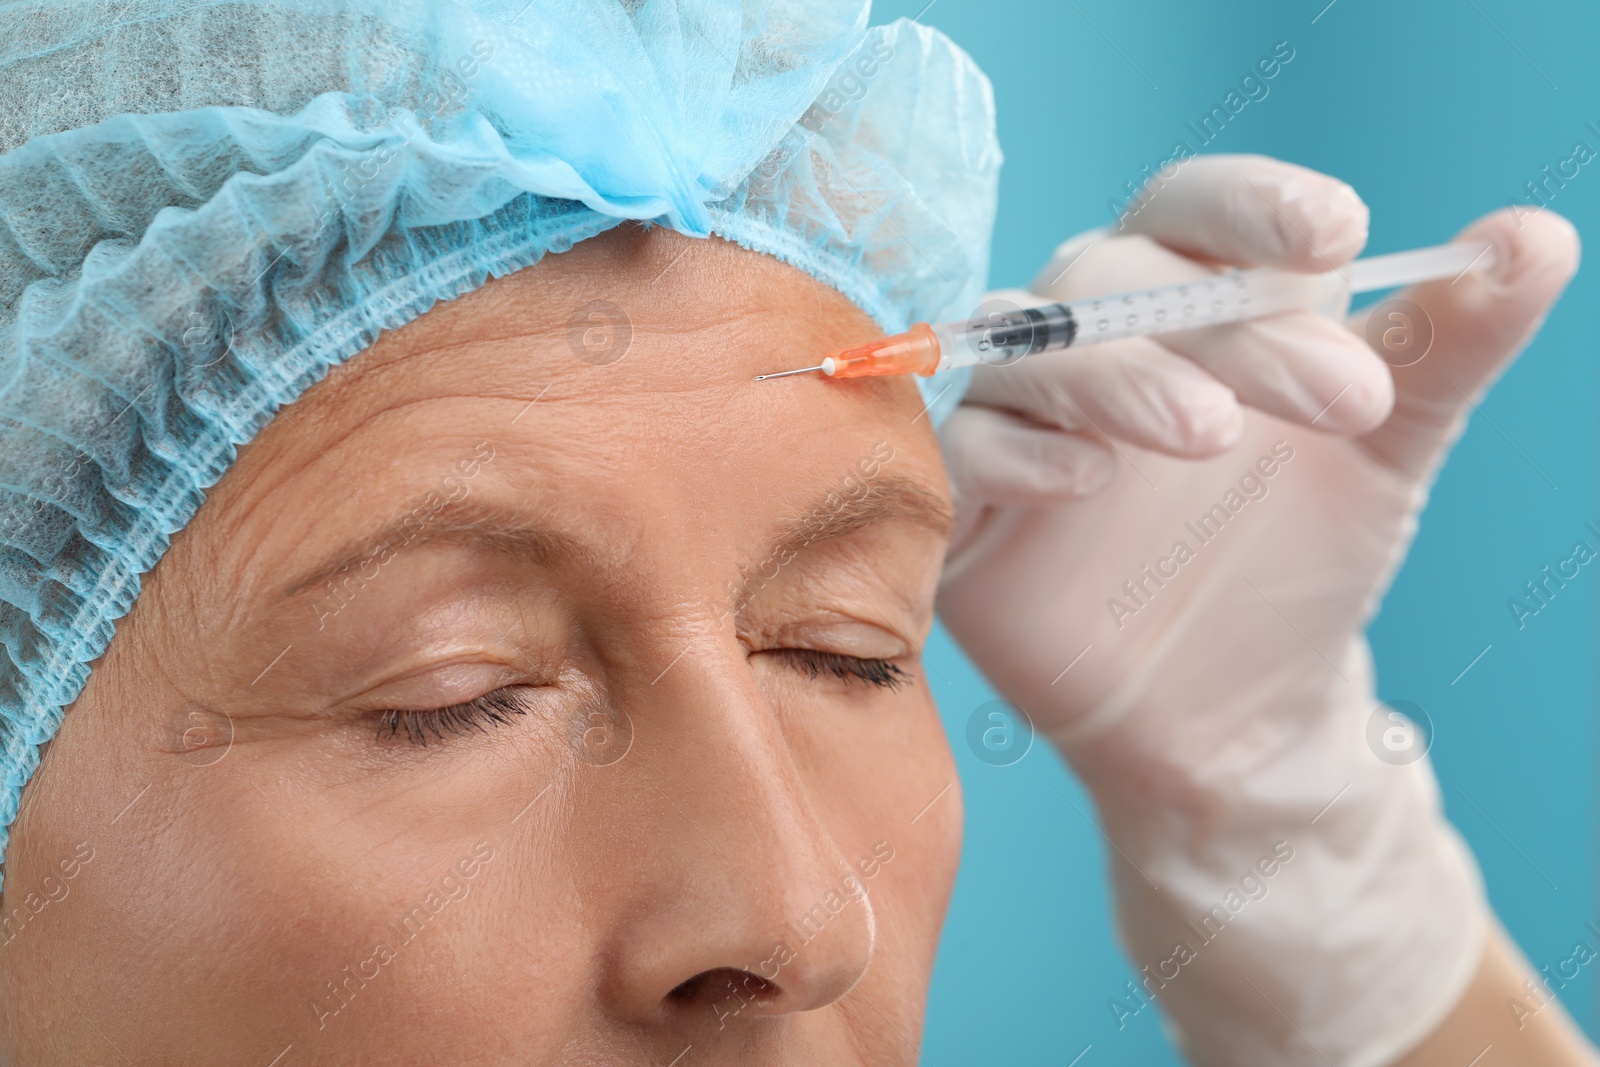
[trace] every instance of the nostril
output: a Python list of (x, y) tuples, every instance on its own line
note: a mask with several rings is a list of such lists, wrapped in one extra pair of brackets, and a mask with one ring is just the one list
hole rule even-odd
[(769, 1000), (776, 997), (779, 991), (777, 985), (749, 971), (731, 968), (716, 968), (699, 973), (674, 987), (667, 996), (670, 1001), (687, 1002), (698, 1000), (715, 1001), (736, 997), (742, 1002), (747, 1003), (753, 1000)]

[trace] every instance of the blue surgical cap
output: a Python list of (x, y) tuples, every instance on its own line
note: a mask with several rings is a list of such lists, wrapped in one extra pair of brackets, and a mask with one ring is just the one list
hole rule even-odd
[[(0, 0), (0, 854), (28, 778), (149, 572), (248, 440), (330, 369), (431, 307), (629, 220), (647, 220), (693, 236), (717, 235), (787, 262), (838, 289), (889, 332), (971, 310), (985, 285), (999, 165), (990, 85), (968, 57), (940, 34), (909, 20), (869, 29), (866, 0)], [(923, 381), (936, 420), (960, 398), (961, 380)]]

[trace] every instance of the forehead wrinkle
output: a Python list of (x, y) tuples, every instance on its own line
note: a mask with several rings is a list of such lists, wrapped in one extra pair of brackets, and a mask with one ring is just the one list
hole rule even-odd
[[(721, 406), (749, 385), (757, 361), (766, 370), (775, 341), (771, 326), (752, 308), (683, 320), (633, 318), (631, 349), (613, 366), (587, 367), (568, 350), (568, 324), (439, 341), (419, 339), (379, 360), (368, 360), (370, 350), (341, 368), (345, 375), (321, 383), (312, 405), (319, 423), (337, 420), (345, 408), (369, 395), (410, 387), (418, 375), (430, 375), (459, 389), (454, 398), (526, 400), (539, 393), (542, 401), (638, 398), (644, 404), (657, 397), (708, 397)], [(383, 407), (377, 414), (453, 396), (434, 394)], [(540, 392), (554, 384), (547, 396)], [(791, 334), (780, 339), (792, 343)]]
[[(713, 238), (710, 242), (665, 232), (661, 239), (686, 241), (697, 254), (676, 256), (664, 268), (609, 260), (567, 263), (606, 244), (604, 237), (583, 242), (570, 251), (490, 281), (472, 292), (439, 304), (418, 319), (382, 333), (360, 358), (370, 368), (417, 356), (486, 344), (498, 346), (525, 340), (550, 340), (565, 348), (565, 337), (574, 326), (572, 314), (586, 303), (603, 299), (623, 311), (632, 330), (677, 337), (744, 323), (757, 327), (771, 317), (773, 299), (797, 301), (792, 286), (809, 293), (818, 287), (834, 294), (848, 312), (865, 315), (833, 290), (785, 263)], [(785, 284), (774, 287), (772, 273)], [(815, 311), (808, 303), (806, 319)]]

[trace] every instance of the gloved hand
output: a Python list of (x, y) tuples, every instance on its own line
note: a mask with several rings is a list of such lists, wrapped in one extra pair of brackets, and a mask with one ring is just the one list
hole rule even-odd
[[(967, 520), (947, 567), (939, 608), (950, 630), (986, 675), (1058, 745), (1094, 796), (1111, 843), (1122, 934), (1141, 971), (1143, 998), (1156, 995), (1196, 1064), (1386, 1064), (1426, 1036), (1455, 1004), (1478, 963), (1488, 913), (1474, 861), (1442, 815), (1429, 763), (1386, 752), (1383, 734), (1395, 725), (1378, 706), (1364, 631), (1411, 540), (1429, 485), (1476, 399), (1528, 339), (1577, 266), (1576, 233), (1554, 214), (1484, 218), (1461, 236), (1495, 245), (1495, 268), (1402, 293), (1422, 312), (1411, 326), (1433, 332), (1425, 358), (1392, 370), (1367, 347), (1363, 315), (1342, 335), (1293, 315), (1167, 343), (1130, 345), (1095, 370), (1042, 359), (985, 373), (946, 446)], [(1217, 262), (1325, 267), (1309, 235), (1333, 263), (1354, 254), (1358, 236), (1338, 246), (1307, 217), (1275, 230), (1288, 208), (1262, 193), (1285, 165), (1252, 159), (1194, 160), (1128, 224), (1157, 243)], [(1120, 289), (1158, 263), (1184, 269), (1172, 254), (1142, 241), (1116, 241), (1089, 277), (1090, 252), (1046, 293), (1057, 297)], [(1089, 498), (1076, 498), (1108, 477), (1106, 451), (1127, 469)], [(1081, 435), (1084, 427), (1125, 438), (1115, 443)], [(1217, 378), (1250, 407), (1241, 412)]]
[[(1204, 458), (1231, 447), (1242, 432), (1241, 404), (1334, 433), (1361, 433), (1383, 422), (1392, 401), (1392, 385), (1384, 362), (1339, 323), (1310, 311), (1205, 330), (1114, 342), (1034, 358), (1012, 367), (977, 367), (966, 401), (940, 430), (960, 512), (956, 548), (988, 504), (1015, 504), (1097, 493), (1117, 470), (1117, 455), (1107, 437), (1179, 457)], [(1000, 291), (989, 296), (1023, 303), (1044, 298), (1066, 300), (1205, 277), (1218, 265), (1324, 272), (1342, 267), (1360, 252), (1367, 238), (1368, 209), (1348, 185), (1301, 167), (1257, 156), (1209, 156), (1188, 161), (1162, 188), (1146, 192), (1141, 210), (1117, 226), (1089, 232), (1063, 243), (1027, 291)]]

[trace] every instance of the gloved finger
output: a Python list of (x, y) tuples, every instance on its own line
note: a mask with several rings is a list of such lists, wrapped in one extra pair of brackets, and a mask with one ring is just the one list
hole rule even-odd
[(1338, 435), (1360, 435), (1374, 430), (1391, 414), (1395, 389), (1388, 365), (1361, 339), (1341, 324), (1315, 311), (1298, 311), (1245, 322), (1167, 335), (1160, 339), (1167, 347), (1200, 365), (1234, 389), (1242, 403), (1280, 418)]
[[(1273, 416), (1335, 434), (1364, 434), (1381, 424), (1391, 409), (1393, 388), (1387, 365), (1365, 343), (1338, 323), (1314, 312), (1301, 312), (1160, 336), (1154, 342), (1199, 365), (1235, 393), (1239, 401)], [(1072, 266), (1036, 284), (1039, 295), (1058, 301), (1128, 290), (1183, 282), (1211, 276), (1211, 270), (1143, 236), (1105, 238), (1085, 246)], [(1088, 354), (1095, 346), (1077, 350)]]
[(1204, 458), (1232, 447), (1243, 428), (1243, 414), (1233, 391), (1204, 370), (1148, 338), (1135, 338), (1068, 351), (1043, 354), (1013, 366), (976, 368), (967, 397), (972, 402), (1011, 411), (1059, 430), (1099, 434), (1179, 457)]
[(1367, 243), (1369, 209), (1348, 184), (1307, 168), (1257, 155), (1198, 156), (1181, 164), (1170, 177), (1156, 176), (1119, 222), (1118, 233), (1147, 235), (1170, 248), (1193, 257), (1238, 266), (1271, 266), (1295, 271), (1323, 272), (1335, 269), (1353, 259)]
[(1116, 471), (1116, 455), (1103, 441), (1031, 423), (1011, 413), (980, 405), (964, 403), (944, 424), (939, 435), (955, 496), (965, 505), (975, 502), (1024, 505), (1091, 495), (1109, 484)]
[[(1417, 309), (1398, 321), (1431, 334), (1431, 344), (1418, 360), (1414, 349), (1404, 358), (1417, 361), (1393, 369), (1397, 399), (1392, 417), (1363, 442), (1373, 454), (1397, 470), (1418, 477), (1435, 464), (1463, 427), (1465, 411), (1528, 343), (1576, 271), (1581, 250), (1577, 232), (1566, 219), (1547, 211), (1534, 215), (1504, 210), (1482, 218), (1460, 234), (1457, 241), (1491, 244), (1496, 257), (1494, 268), (1417, 286), (1399, 295)], [(1368, 337), (1371, 307), (1352, 317), (1349, 327), (1357, 336)]]

